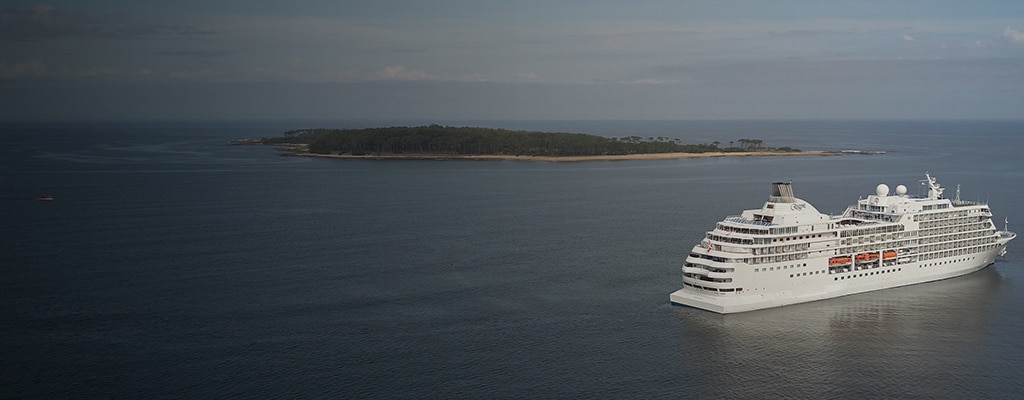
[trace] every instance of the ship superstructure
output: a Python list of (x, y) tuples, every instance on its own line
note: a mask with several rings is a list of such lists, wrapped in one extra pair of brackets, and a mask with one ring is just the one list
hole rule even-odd
[(772, 183), (772, 194), (760, 209), (745, 210), (741, 215), (728, 217), (718, 223), (691, 251), (682, 269), (684, 287), (670, 295), (671, 302), (725, 314), (787, 305), (949, 278), (974, 272), (991, 264), (1006, 251), (1006, 244), (1017, 235), (1006, 230), (996, 230), (988, 204), (954, 199), (943, 197), (944, 190), (931, 175), (926, 174), (927, 195), (909, 196), (905, 185), (898, 185), (893, 194), (887, 185), (879, 184), (873, 194), (859, 200), (840, 215), (822, 214), (810, 204), (794, 195), (791, 182)]

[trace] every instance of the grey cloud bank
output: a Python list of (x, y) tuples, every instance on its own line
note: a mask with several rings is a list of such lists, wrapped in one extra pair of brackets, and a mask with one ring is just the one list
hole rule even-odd
[(512, 119), (815, 119), (932, 118), (1017, 119), (1024, 101), (1024, 19), (1005, 18), (1024, 6), (1001, 2), (954, 2), (915, 13), (912, 7), (891, 8), (883, 3), (841, 3), (847, 18), (807, 2), (783, 2), (775, 9), (753, 12), (760, 2), (711, 2), (685, 5), (647, 0), (628, 7), (602, 2), (561, 2), (557, 5), (529, 4), (537, 13), (488, 2), (441, 4), (420, 16), (401, 11), (414, 2), (330, 4), (300, 1), (289, 9), (272, 2), (254, 2), (249, 9), (230, 8), (231, 2), (195, 3), (190, 12), (107, 0), (86, 6), (75, 1), (28, 5), (0, 10), (0, 79), (2, 119), (152, 119), (329, 118)]

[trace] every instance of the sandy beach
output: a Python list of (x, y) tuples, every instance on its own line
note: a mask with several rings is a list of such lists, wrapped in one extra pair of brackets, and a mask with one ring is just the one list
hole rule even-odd
[(290, 156), (331, 158), (354, 159), (397, 160), (401, 159), (414, 160), (505, 160), (559, 162), (605, 161), (628, 160), (654, 160), (688, 158), (726, 157), (769, 156), (824, 156), (839, 155), (842, 153), (830, 151), (774, 152), (770, 151), (750, 152), (666, 153), (630, 154), (624, 155), (561, 156), (470, 155), (450, 154), (432, 154), (414, 153), (358, 155), (333, 153), (327, 154), (309, 153), (304, 145), (277, 145), (279, 149), (286, 152)]

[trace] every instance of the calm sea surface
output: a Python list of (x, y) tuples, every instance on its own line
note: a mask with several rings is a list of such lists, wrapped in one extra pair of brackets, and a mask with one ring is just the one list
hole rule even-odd
[[(0, 398), (777, 398), (1021, 398), (1024, 390), (1024, 242), (1011, 242), (1007, 256), (980, 272), (950, 280), (756, 312), (724, 316), (669, 304), (668, 294), (682, 287), (680, 265), (691, 247), (721, 218), (764, 203), (772, 181), (792, 180), (797, 195), (824, 212), (837, 213), (881, 183), (906, 184), (915, 195), (926, 170), (938, 178), (951, 198), (960, 183), (962, 198), (990, 202), (999, 226), (1024, 227), (1024, 122), (904, 122), (454, 121), (441, 123), (598, 134), (680, 137), (685, 143), (763, 139), (768, 146), (887, 151), (884, 155), (761, 157), (565, 163), (506, 161), (372, 161), (282, 157), (271, 148), (225, 145), (232, 138), (275, 135), (292, 128), (383, 126), (391, 121), (259, 123), (3, 123), (0, 132)], [(42, 192), (56, 196), (52, 203), (34, 200)]]

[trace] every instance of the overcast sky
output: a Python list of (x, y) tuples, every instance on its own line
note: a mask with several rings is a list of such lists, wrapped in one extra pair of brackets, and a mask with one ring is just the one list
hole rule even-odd
[(328, 118), (461, 119), (1021, 119), (1024, 108), (1024, 1), (851, 1), (791, 0), (774, 1), (436, 0), (300, 0), (52, 1), (41, 3), (0, 0), (0, 119), (79, 118), (178, 119)]

